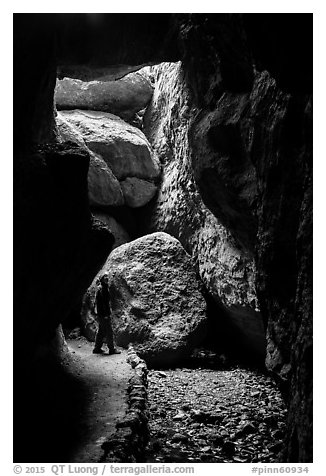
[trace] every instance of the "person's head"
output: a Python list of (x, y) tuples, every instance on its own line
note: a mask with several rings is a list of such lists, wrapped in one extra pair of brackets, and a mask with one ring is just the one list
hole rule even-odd
[(107, 274), (103, 274), (100, 279), (100, 283), (105, 287), (108, 287), (108, 278)]
[(102, 289), (110, 300), (109, 283), (108, 276), (105, 274), (101, 276), (100, 280), (100, 284)]

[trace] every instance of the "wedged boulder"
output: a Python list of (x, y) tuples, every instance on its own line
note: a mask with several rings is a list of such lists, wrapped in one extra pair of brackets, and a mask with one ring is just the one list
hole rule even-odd
[(147, 180), (156, 180), (160, 175), (160, 166), (158, 160), (154, 154), (148, 141), (143, 133), (138, 129), (128, 124), (117, 116), (107, 113), (95, 111), (88, 111), (75, 110), (61, 112), (67, 122), (74, 126), (83, 137), (87, 146), (94, 152), (100, 155), (111, 169), (113, 173), (120, 181), (128, 177), (135, 177)]
[(112, 250), (122, 245), (131, 241), (130, 236), (120, 223), (113, 217), (104, 213), (98, 212), (92, 212), (95, 218), (100, 221), (108, 227), (110, 231), (113, 235), (115, 239), (114, 246), (113, 244)]
[(157, 186), (151, 182), (141, 179), (133, 177), (129, 177), (120, 183), (124, 198), (127, 205), (133, 208), (135, 208), (143, 206), (151, 200), (154, 196), (157, 190)]
[(121, 206), (124, 202), (123, 194), (119, 182), (103, 159), (99, 156), (97, 154), (91, 153), (88, 175), (88, 192), (90, 205), (97, 206)]
[(103, 159), (97, 154), (91, 151), (87, 146), (82, 135), (75, 126), (65, 119), (65, 115), (59, 112), (57, 115), (56, 120), (59, 136), (58, 138), (61, 143), (67, 142), (71, 142), (83, 148), (89, 153), (90, 157), (88, 176), (88, 193), (90, 205), (97, 206), (121, 206), (124, 202), (122, 191), (118, 180), (114, 175), (109, 167)]
[(147, 106), (153, 94), (153, 88), (147, 78), (137, 72), (129, 74), (121, 79), (114, 81), (92, 81), (86, 82), (78, 79), (66, 78), (57, 81), (55, 92), (55, 101), (57, 109), (82, 109), (108, 112), (116, 115), (128, 121), (139, 111)]
[[(100, 273), (107, 272), (109, 279), (109, 288), (112, 298), (112, 318), (117, 344), (125, 347), (132, 342), (140, 355), (151, 364), (170, 364), (184, 356), (204, 339), (206, 326), (206, 303), (199, 289), (200, 285), (191, 258), (186, 252), (179, 241), (166, 233), (159, 232), (147, 235), (117, 248), (111, 253)], [(97, 291), (96, 278), (85, 295), (82, 315), (87, 337), (94, 339), (95, 317), (94, 303)]]

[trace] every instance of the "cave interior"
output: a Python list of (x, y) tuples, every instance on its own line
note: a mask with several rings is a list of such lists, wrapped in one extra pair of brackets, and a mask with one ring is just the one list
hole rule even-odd
[(97, 330), (95, 301), (99, 276), (107, 272), (113, 309), (113, 325), (118, 345), (126, 349), (131, 342), (150, 369), (170, 369), (192, 365), (191, 354), (195, 349), (214, 354), (219, 365), (227, 362), (269, 375), (280, 391), (287, 407), (286, 428), (279, 462), (312, 462), (312, 14), (108, 14), (18, 14), (14, 14), (14, 385), (14, 461), (69, 461), (71, 447), (79, 442), (78, 418), (87, 409), (89, 394), (78, 376), (67, 373), (61, 363), (68, 351), (65, 339), (81, 338), (93, 343)]

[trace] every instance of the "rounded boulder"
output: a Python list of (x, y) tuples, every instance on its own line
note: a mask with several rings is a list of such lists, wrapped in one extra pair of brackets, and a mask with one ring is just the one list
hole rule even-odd
[[(116, 248), (109, 256), (105, 265), (99, 274), (108, 273), (109, 289), (111, 297), (112, 319), (113, 328), (117, 344), (126, 348), (130, 342), (134, 345), (139, 355), (151, 365), (169, 365), (187, 356), (191, 350), (202, 342), (206, 333), (206, 303), (200, 289), (200, 284), (191, 258), (186, 252), (179, 241), (166, 233), (158, 232), (140, 238)], [(96, 310), (95, 306), (97, 287), (96, 278), (85, 295), (82, 316), (86, 335), (93, 340), (95, 336)]]

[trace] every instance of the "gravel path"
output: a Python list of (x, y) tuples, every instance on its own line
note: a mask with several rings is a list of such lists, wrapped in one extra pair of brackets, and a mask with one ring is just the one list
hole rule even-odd
[(286, 413), (285, 406), (280, 394), (272, 380), (267, 376), (255, 371), (238, 368), (226, 370), (192, 369), (184, 368), (180, 369), (159, 371), (153, 369), (149, 373), (149, 387), (150, 429), (151, 439), (148, 448), (148, 462), (253, 462), (270, 463), (275, 462), (282, 447)]
[(65, 363), (66, 370), (71, 373), (83, 384), (87, 403), (79, 416), (78, 425), (78, 434), (79, 442), (72, 450), (68, 462), (82, 463), (99, 461), (103, 453), (101, 446), (106, 439), (116, 431), (115, 425), (118, 419), (124, 415), (127, 409), (127, 391), (129, 380), (133, 373), (130, 366), (126, 361), (127, 351), (122, 351), (121, 354), (109, 355), (108, 353), (100, 355), (92, 353), (94, 345), (90, 343), (84, 338), (67, 340), (70, 354)]

